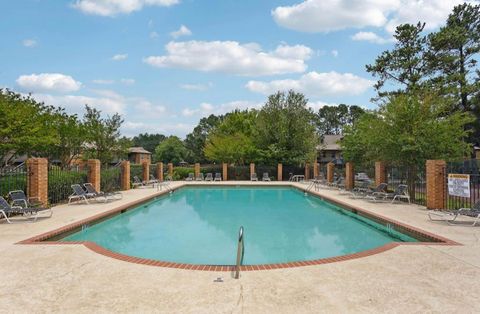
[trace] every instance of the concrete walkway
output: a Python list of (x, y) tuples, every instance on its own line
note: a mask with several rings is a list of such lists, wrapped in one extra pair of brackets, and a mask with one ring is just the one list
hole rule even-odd
[[(124, 192), (123, 200), (107, 204), (60, 206), (55, 207), (53, 217), (32, 223), (10, 225), (0, 221), (0, 313), (49, 312), (78, 312), (82, 313), (113, 312), (206, 313), (266, 313), (379, 312), (408, 313), (413, 312), (480, 313), (480, 227), (455, 226), (429, 221), (424, 208), (414, 205), (373, 204), (362, 200), (352, 200), (332, 190), (321, 190), (320, 194), (338, 199), (464, 244), (463, 246), (405, 245), (369, 257), (322, 265), (264, 271), (242, 272), (240, 281), (233, 279), (230, 273), (182, 270), (133, 264), (100, 255), (81, 245), (14, 245), (19, 241), (46, 232), (155, 193), (156, 189), (138, 189)], [(218, 277), (222, 277), (224, 282), (213, 282)], [(175, 188), (185, 183), (174, 182)], [(223, 184), (238, 184), (238, 182), (227, 182)]]

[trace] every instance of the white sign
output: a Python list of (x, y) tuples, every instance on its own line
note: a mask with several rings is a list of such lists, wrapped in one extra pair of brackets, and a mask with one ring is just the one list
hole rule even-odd
[(470, 175), (466, 174), (448, 174), (448, 191), (449, 195), (470, 198)]

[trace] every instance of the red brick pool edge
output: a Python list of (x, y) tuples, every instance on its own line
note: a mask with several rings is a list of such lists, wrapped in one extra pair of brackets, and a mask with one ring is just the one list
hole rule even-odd
[[(206, 265), (188, 264), (154, 260), (136, 257), (131, 256), (111, 251), (92, 242), (86, 241), (48, 241), (48, 240), (80, 228), (84, 225), (102, 220), (123, 212), (133, 207), (149, 201), (157, 197), (168, 193), (168, 191), (161, 191), (150, 196), (119, 206), (115, 208), (79, 221), (42, 234), (21, 241), (15, 244), (40, 245), (83, 245), (94, 252), (108, 257), (127, 262), (144, 265), (162, 267), (192, 270), (211, 271), (233, 271), (236, 267), (232, 265)], [(249, 265), (244, 265), (240, 266), (240, 271), (247, 271), (268, 270), (285, 268), (300, 267), (325, 264), (350, 260), (370, 256), (381, 253), (401, 245), (461, 245), (461, 244), (446, 238), (437, 235), (391, 219), (320, 194), (309, 193), (313, 196), (319, 197), (342, 207), (364, 217), (383, 223), (388, 223), (397, 229), (414, 237), (430, 240), (423, 242), (392, 242), (376, 248), (351, 254), (312, 260), (273, 264)], [(298, 189), (298, 187), (291, 184), (285, 184), (285, 186), (293, 187)]]

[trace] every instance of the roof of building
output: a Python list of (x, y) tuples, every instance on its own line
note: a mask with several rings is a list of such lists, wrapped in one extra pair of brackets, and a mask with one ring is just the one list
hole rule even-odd
[(142, 147), (131, 147), (128, 149), (128, 153), (139, 153), (146, 154), (150, 154), (152, 153), (146, 150)]
[(321, 144), (317, 146), (317, 150), (330, 151), (334, 150), (335, 151), (340, 151), (341, 147), (339, 143), (342, 139), (344, 135), (325, 135), (324, 134), (323, 139)]

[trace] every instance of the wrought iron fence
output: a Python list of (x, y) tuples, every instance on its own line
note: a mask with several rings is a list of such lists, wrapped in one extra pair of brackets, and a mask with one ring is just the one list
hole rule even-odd
[[(446, 203), (445, 205), (446, 209), (453, 210), (461, 208), (471, 208), (476, 202), (480, 200), (480, 161), (475, 159), (471, 160), (467, 160), (459, 162), (448, 162), (446, 168), (446, 172), (445, 177), (447, 189), (445, 190), (446, 198), (445, 196)], [(468, 174), (470, 177), (469, 183), (470, 185), (470, 197), (462, 197), (458, 196), (450, 195), (448, 191), (448, 173), (463, 174)]]
[(56, 204), (61, 203), (67, 201), (69, 196), (73, 193), (71, 185), (76, 184), (82, 185), (88, 182), (88, 166), (82, 166), (76, 165), (68, 167), (60, 168), (62, 167), (53, 164), (49, 164), (48, 169), (48, 200), (50, 204)]
[(156, 179), (158, 179), (157, 170), (157, 164), (150, 164), (149, 167), (149, 172), (150, 176), (152, 176)]
[(282, 179), (283, 181), (287, 181), (290, 180), (291, 177), (295, 175), (305, 175), (305, 167), (302, 165), (283, 165), (282, 168)]
[(101, 190), (105, 192), (110, 192), (117, 191), (121, 190), (121, 186), (122, 168), (118, 166), (114, 166), (108, 167), (109, 166), (105, 167), (101, 168), (100, 176), (100, 180)]
[(6, 168), (0, 170), (0, 195), (7, 198), (9, 191), (20, 190), (26, 192), (27, 187), (28, 173), (27, 168), (25, 162), (20, 165), (15, 167)]
[(130, 167), (130, 180), (133, 182), (135, 176), (136, 176), (141, 180), (143, 180), (143, 165), (141, 164), (131, 164)]
[(426, 205), (426, 171), (425, 166), (413, 166), (409, 167), (399, 166), (389, 166), (386, 168), (387, 174), (388, 182), (388, 190), (393, 191), (401, 184), (408, 186), (408, 190), (411, 202), (417, 204), (422, 205)]
[(277, 170), (278, 170), (277, 166), (259, 165), (255, 165), (255, 170), (257, 174), (259, 180), (262, 180), (265, 173), (266, 173), (268, 177), (272, 180), (277, 180), (277, 174), (278, 176)]
[(233, 180), (237, 181), (244, 180), (250, 180), (250, 166), (248, 165), (237, 165), (233, 166), (230, 166), (227, 168), (228, 180)]

